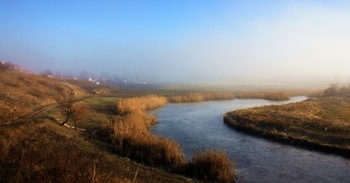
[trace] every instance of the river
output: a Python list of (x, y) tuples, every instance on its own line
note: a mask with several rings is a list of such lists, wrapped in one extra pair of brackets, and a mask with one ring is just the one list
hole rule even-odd
[(314, 151), (275, 142), (261, 138), (251, 136), (235, 130), (223, 123), (223, 114), (228, 111), (236, 109), (267, 105), (273, 105), (301, 101), (306, 99), (306, 97), (294, 97), (287, 101), (272, 101), (256, 99), (237, 99), (226, 101), (214, 101), (194, 103), (173, 104), (169, 104), (162, 108), (152, 111), (158, 115), (159, 124), (153, 126), (152, 130), (155, 134), (173, 139), (180, 143), (187, 158), (190, 158), (195, 151), (209, 149), (226, 151), (230, 159), (234, 160), (236, 164), (238, 176), (238, 182), (249, 183), (291, 182), (310, 183), (345, 183), (350, 182), (350, 160), (341, 156)]

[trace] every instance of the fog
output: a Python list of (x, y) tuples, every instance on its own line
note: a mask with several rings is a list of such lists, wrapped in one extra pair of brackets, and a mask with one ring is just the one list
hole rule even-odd
[(345, 1), (272, 1), (263, 2), (257, 1), (246, 2), (220, 1), (178, 1), (170, 3), (163, 1), (151, 1), (147, 3), (140, 1), (129, 3), (125, 1), (107, 1), (110, 3), (80, 3), (69, 4), (69, 2), (28, 4), (15, 2), (18, 3), (4, 2), (0, 3), (0, 23), (5, 26), (0, 31), (0, 60), (8, 61), (38, 72), (47, 69), (54, 71), (78, 73), (82, 70), (98, 74), (104, 72), (125, 77), (140, 78), (152, 82), (191, 84), (215, 84), (300, 85), (327, 85), (331, 83), (345, 83), (350, 81), (350, 53), (350, 4)]

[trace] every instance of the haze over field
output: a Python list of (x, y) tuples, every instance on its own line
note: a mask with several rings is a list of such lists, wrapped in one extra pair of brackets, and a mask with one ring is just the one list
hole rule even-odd
[(54, 71), (79, 73), (82, 69), (94, 73), (107, 73), (130, 77), (136, 77), (155, 82), (165, 82), (189, 84), (200, 83), (238, 84), (325, 84), (350, 81), (350, 53), (350, 2), (345, 0), (295, 1), (274, 1), (186, 0), (166, 1), (161, 0), (147, 1), (143, 0), (131, 1), (124, 0), (88, 1), (48, 1), (2, 0), (0, 4), (0, 60), (8, 61), (37, 72), (47, 69)]

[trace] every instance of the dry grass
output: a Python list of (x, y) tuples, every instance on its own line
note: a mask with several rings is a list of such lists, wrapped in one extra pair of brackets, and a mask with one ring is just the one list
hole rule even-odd
[(60, 134), (45, 124), (30, 124), (33, 126), (22, 126), (16, 129), (1, 129), (0, 144), (0, 150), (1, 154), (0, 161), (0, 182), (102, 182), (132, 182), (111, 170), (105, 170), (100, 160), (104, 158), (102, 154), (87, 152), (77, 147), (74, 140), (70, 139), (68, 134), (64, 135)]
[(185, 158), (182, 152), (181, 146), (174, 141), (153, 135), (149, 130), (150, 125), (157, 122), (156, 118), (151, 116), (147, 115), (146, 110), (151, 109), (165, 105), (167, 101), (165, 97), (153, 95), (146, 96), (126, 99), (117, 102), (117, 110), (119, 115), (108, 119), (101, 125), (105, 135), (108, 134), (114, 144), (114, 148), (117, 153), (147, 164), (155, 166), (171, 167), (175, 167), (185, 162)]
[(155, 166), (171, 167), (175, 167), (180, 164), (184, 163), (185, 159), (181, 148), (179, 144), (172, 140), (156, 136), (150, 133), (146, 126), (149, 122), (145, 124), (141, 124), (144, 120), (148, 120), (148, 117), (136, 113), (132, 113), (125, 116), (118, 120), (114, 121), (113, 132), (111, 136), (114, 147), (117, 153), (147, 164)]
[(5, 123), (15, 121), (21, 118), (32, 111), (33, 108), (39, 106), (47, 104), (54, 103), (54, 99), (55, 97), (69, 88), (72, 88), (75, 92), (77, 96), (82, 96), (86, 94), (84, 91), (75, 86), (46, 77), (32, 74), (26, 74), (13, 71), (7, 71), (3, 72), (0, 72), (0, 88), (2, 88), (0, 92), (0, 123)]
[(235, 173), (235, 166), (228, 158), (225, 152), (217, 152), (209, 150), (205, 152), (196, 152), (193, 156), (191, 160), (184, 166), (185, 174), (190, 177), (193, 177), (200, 180), (207, 182), (213, 182), (228, 183), (234, 181)]
[(224, 117), (225, 122), (234, 127), (242, 130), (292, 143), (313, 146), (317, 148), (328, 149), (335, 152), (336, 151), (350, 153), (350, 125), (349, 121), (350, 113), (350, 98), (345, 98), (332, 97), (328, 98), (311, 99), (306, 101), (278, 106), (269, 106), (246, 109), (238, 110), (226, 113)]
[(284, 92), (280, 91), (275, 91), (277, 92), (244, 92), (236, 94), (237, 99), (238, 98), (245, 99), (263, 99), (277, 101), (289, 100), (289, 99), (288, 95)]
[(234, 95), (232, 93), (228, 92), (213, 92), (209, 93), (209, 92), (207, 93), (191, 93), (179, 95), (169, 96), (167, 97), (169, 102), (175, 103), (192, 102), (197, 102), (213, 100), (229, 100), (234, 99)]
[(85, 90), (85, 92), (90, 94), (93, 95), (111, 95), (117, 93), (119, 89), (116, 87), (108, 85), (101, 84), (97, 84), (93, 82), (85, 80), (77, 80), (71, 79), (67, 79), (63, 81), (65, 81), (73, 85), (78, 86), (84, 90)]
[(167, 99), (164, 97), (156, 95), (149, 95), (145, 96), (126, 99), (124, 100), (118, 101), (117, 106), (117, 112), (120, 113), (128, 113), (138, 111), (145, 111), (151, 109), (157, 108), (163, 106), (167, 103)]

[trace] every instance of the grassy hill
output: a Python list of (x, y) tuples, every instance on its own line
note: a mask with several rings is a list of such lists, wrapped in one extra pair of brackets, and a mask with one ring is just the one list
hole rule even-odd
[(0, 72), (0, 123), (6, 123), (17, 120), (27, 114), (32, 112), (34, 108), (40, 106), (49, 104), (54, 103), (56, 97), (70, 88), (74, 90), (76, 96), (79, 97), (85, 96), (89, 93), (82, 89), (78, 86), (70, 84), (70, 83), (47, 77), (33, 74), (28, 74), (16, 71), (8, 70)]

